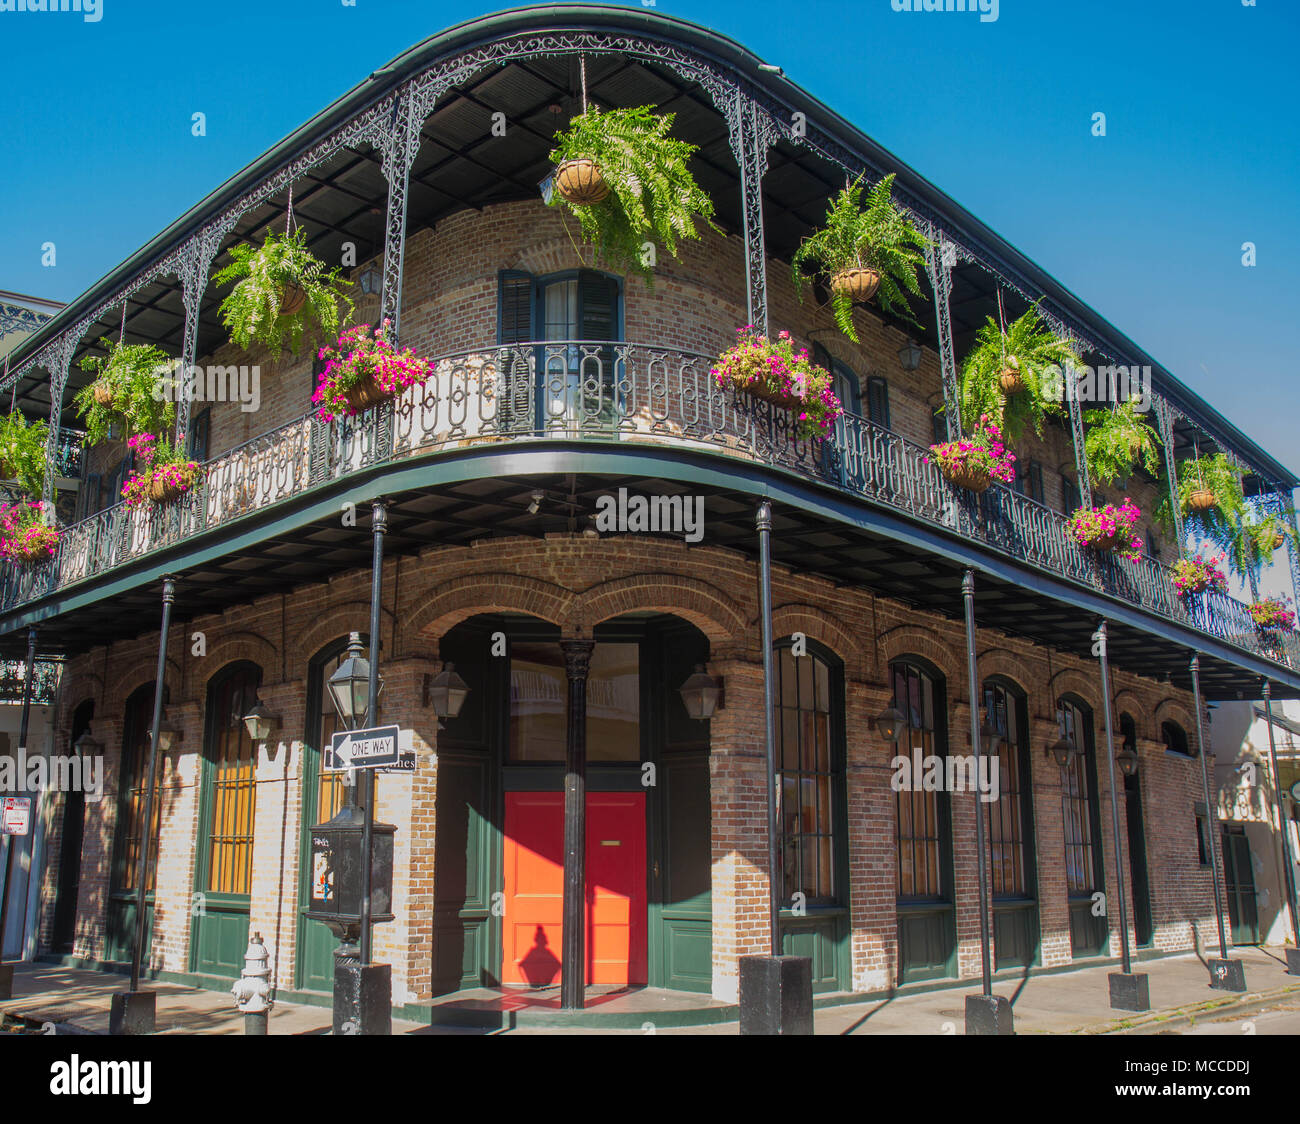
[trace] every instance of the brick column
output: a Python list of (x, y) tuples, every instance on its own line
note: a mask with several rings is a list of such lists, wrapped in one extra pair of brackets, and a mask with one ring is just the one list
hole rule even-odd
[(1028, 752), (1030, 757), (1038, 887), (1037, 891), (1040, 934), (1040, 962), (1045, 967), (1069, 964), (1072, 958), (1064, 852), (1061, 770), (1045, 749), (1061, 735), (1056, 719), (1040, 717), (1031, 718)]
[(769, 952), (769, 924), (766, 823), (766, 781), (763, 673), (761, 662), (716, 657), (711, 662), (711, 673), (725, 677), (726, 705), (710, 721), (710, 766), (712, 817), (713, 996), (734, 1002), (738, 997), (738, 957)]
[(876, 732), (873, 719), (889, 705), (890, 693), (886, 686), (853, 682), (846, 684), (847, 790), (852, 962), (852, 988), (856, 991), (884, 990), (891, 986), (896, 974), (897, 952), (896, 885), (896, 801), (889, 782), (894, 747), (884, 742)]

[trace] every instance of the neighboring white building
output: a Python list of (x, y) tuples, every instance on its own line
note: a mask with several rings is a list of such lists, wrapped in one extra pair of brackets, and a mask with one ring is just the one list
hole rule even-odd
[[(1217, 811), (1224, 837), (1224, 864), (1235, 943), (1286, 944), (1291, 938), (1281, 836), (1277, 833), (1277, 787), (1270, 768), (1268, 729), (1263, 701), (1222, 702), (1212, 713), (1213, 741), (1221, 761), (1216, 766)], [(1274, 742), (1281, 779), (1282, 802), (1295, 882), (1300, 886), (1300, 828), (1295, 819), (1297, 808), (1289, 789), (1300, 780), (1300, 700), (1273, 701)]]

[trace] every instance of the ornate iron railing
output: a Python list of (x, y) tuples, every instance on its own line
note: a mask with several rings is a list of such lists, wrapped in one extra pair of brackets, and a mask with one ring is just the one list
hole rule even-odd
[(54, 469), (57, 476), (75, 480), (79, 479), (82, 472), (85, 432), (79, 430), (59, 428), (54, 453)]
[(8, 567), (0, 594), (0, 611), (97, 576), (118, 566), (372, 465), (485, 443), (550, 438), (648, 443), (713, 450), (811, 477), (991, 548), (1029, 565), (1115, 596), (1261, 656), (1300, 667), (1300, 638), (1273, 639), (1259, 635), (1244, 604), (1220, 593), (1188, 604), (1175, 593), (1164, 565), (1146, 556), (1134, 564), (1083, 548), (1069, 535), (1065, 516), (999, 483), (979, 496), (951, 485), (930, 461), (927, 450), (857, 415), (845, 414), (825, 442), (800, 437), (792, 412), (718, 386), (711, 372), (715, 358), (670, 347), (583, 341), (507, 344), (459, 352), (433, 360), (431, 378), (359, 416), (325, 422), (310, 413), (210, 460), (203, 485), (169, 505), (132, 508), (120, 503), (66, 528), (51, 561), (29, 567)]
[[(33, 705), (53, 705), (63, 669), (62, 660), (36, 660), (33, 666), (32, 689), (31, 701)], [(1, 660), (0, 665), (0, 704), (21, 704), (26, 670), (25, 660)]]

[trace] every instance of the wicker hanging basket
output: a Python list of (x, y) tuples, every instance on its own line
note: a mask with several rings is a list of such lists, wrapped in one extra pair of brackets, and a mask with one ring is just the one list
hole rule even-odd
[(180, 485), (169, 482), (155, 476), (149, 480), (148, 491), (149, 498), (153, 503), (161, 505), (172, 503), (182, 495), (184, 490)]
[(112, 408), (115, 397), (113, 390), (109, 384), (101, 380), (94, 383), (92, 392), (95, 402), (101, 407), (107, 409)]
[(1215, 493), (1207, 488), (1199, 488), (1191, 493), (1188, 502), (1189, 507), (1196, 511), (1205, 511), (1217, 506), (1217, 499)]
[(389, 397), (378, 385), (373, 377), (368, 377), (342, 393), (349, 407), (356, 413), (360, 413), (382, 402)]
[(1279, 532), (1273, 538), (1271, 546), (1274, 551), (1282, 547), (1285, 541), (1285, 536)]
[(987, 471), (973, 468), (969, 465), (964, 463), (950, 465), (942, 464), (938, 465), (942, 473), (951, 483), (975, 493), (982, 493), (987, 490), (991, 483), (991, 477)]
[(576, 159), (562, 162), (555, 176), (555, 188), (567, 202), (577, 205), (593, 205), (601, 202), (608, 197), (610, 189), (597, 164), (589, 159)]
[(292, 315), (300, 311), (306, 302), (307, 294), (303, 288), (293, 283), (289, 283), (281, 287), (279, 310), (281, 315)]
[(1010, 395), (1024, 390), (1025, 384), (1019, 368), (1018, 360), (1013, 356), (1007, 356), (999, 375), (999, 385), (1004, 395)]
[(833, 291), (845, 293), (855, 302), (867, 302), (874, 296), (880, 284), (881, 276), (878, 271), (866, 268), (853, 268), (839, 271), (833, 276), (831, 284)]

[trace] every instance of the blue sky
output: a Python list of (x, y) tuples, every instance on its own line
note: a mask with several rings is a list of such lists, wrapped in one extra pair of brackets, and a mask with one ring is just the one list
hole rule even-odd
[[(966, 13), (895, 12), (892, 0), (810, 0), (794, 5), (761, 0), (656, 0), (654, 10), (707, 25), (740, 41), (860, 127), (1033, 258), (1292, 468), (1299, 469), (1293, 337), (1300, 283), (1300, 140), (1294, 105), (1294, 56), (1300, 41), (1300, 4), (1278, 0), (1162, 0), (1136, 4), (1114, 0), (1000, 0), (996, 22)], [(0, 177), (0, 288), (70, 300), (245, 164), (382, 64), (421, 38), (496, 7), (464, 0), (275, 0), (102, 0), (102, 19), (90, 23), (77, 14), (0, 11), (0, 97), (5, 108), (5, 174)], [(57, 267), (42, 268), (39, 251), (46, 240), (57, 243)], [(207, 137), (191, 136), (191, 113), (207, 115)], [(1241, 244), (1256, 243), (1257, 266), (1243, 268)], [(1092, 114), (1106, 113), (1107, 136), (1091, 136)]]

